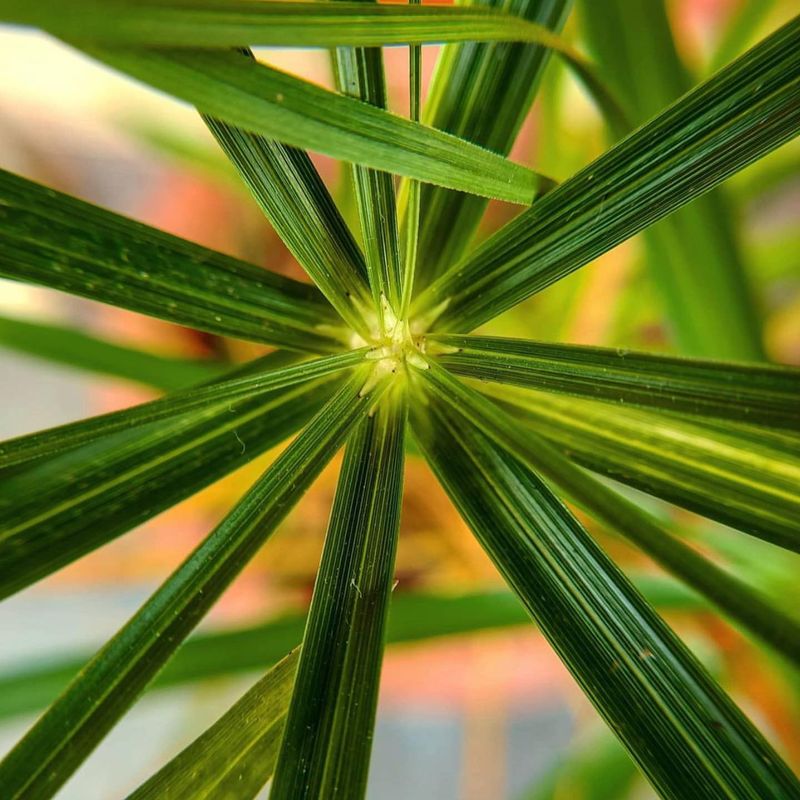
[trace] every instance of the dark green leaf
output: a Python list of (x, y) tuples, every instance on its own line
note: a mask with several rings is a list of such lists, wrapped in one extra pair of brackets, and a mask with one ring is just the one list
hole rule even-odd
[(298, 651), (294, 650), (276, 665), (213, 725), (129, 796), (129, 800), (224, 800), (248, 800), (256, 795), (272, 774), (277, 756), (298, 662)]
[[(476, 42), (443, 46), (432, 78), (422, 118), (428, 124), (474, 142), (502, 155), (507, 155), (529, 110), (550, 51), (539, 45), (509, 44), (482, 44)], [(426, 210), (420, 221), (419, 243), (420, 261), (418, 285), (422, 288), (461, 257), (466, 249), (487, 205), (483, 198), (422, 184), (420, 204)], [(560, 29), (572, 0), (488, 0), (489, 7), (507, 11), (556, 31)], [(412, 213), (410, 194), (406, 216)]]
[(0, 496), (0, 598), (12, 594), (130, 530), (243, 465), (298, 431), (331, 395), (337, 384), (316, 382), (293, 390), (279, 390), (240, 403), (232, 410), (214, 408), (208, 412), (201, 411), (111, 435), (76, 450), (50, 459), (3, 481)]
[(304, 637), (297, 676), (271, 792), (273, 800), (340, 796), (356, 800), (365, 794), (384, 643), (384, 631), (392, 585), (402, 498), (404, 435), (406, 422), (405, 393), (393, 396), (360, 424), (347, 446)]
[(435, 355), (441, 364), (458, 375), (633, 405), (662, 408), (694, 415), (717, 417), (770, 427), (800, 429), (800, 369), (785, 367), (687, 359), (618, 349), (545, 343), (526, 340), (475, 336), (427, 336), (427, 352)]
[(611, 408), (606, 404), (539, 393), (511, 393), (505, 390), (501, 397), (524, 409), (520, 416), (531, 428), (557, 445), (564, 454), (588, 468), (785, 548), (800, 552), (800, 498), (796, 489), (800, 482), (800, 450), (796, 446), (793, 454), (766, 441), (759, 443), (756, 436), (739, 434), (737, 426), (729, 424), (726, 431), (673, 417), (635, 409)]
[[(392, 175), (353, 163), (351, 173), (364, 244), (369, 281), (376, 306), (385, 317), (383, 306), (386, 301), (395, 315), (399, 311), (402, 284), (394, 183)], [(352, 48), (338, 47), (331, 52), (338, 91), (381, 109), (386, 109), (388, 99), (381, 48)], [(386, 330), (386, 320), (381, 320), (381, 329)]]
[(329, 352), (337, 348), (336, 339), (318, 329), (321, 324), (334, 328), (342, 323), (316, 288), (288, 279), (157, 230), (0, 170), (0, 277), (44, 285), (203, 330), (309, 352)]
[(338, 449), (352, 426), (368, 411), (386, 384), (378, 383), (372, 391), (362, 387), (369, 372), (364, 368), (326, 405), (227, 516), (114, 637), (95, 656), (0, 764), (0, 783), (8, 800), (51, 797), (124, 713), (185, 638), (262, 545)]
[(800, 128), (800, 60), (795, 56), (800, 48), (800, 22), (797, 18), (754, 47), (738, 61), (692, 91), (570, 179), (543, 197), (419, 295), (412, 311), (440, 331), (469, 330), (536, 293), (660, 219), (793, 137)]
[(193, 411), (220, 413), (230, 412), (235, 402), (251, 399), (255, 396), (334, 373), (355, 366), (364, 360), (365, 348), (323, 357), (299, 364), (260, 371), (253, 375), (217, 381), (211, 384), (192, 388), (123, 410), (98, 416), (8, 440), (0, 444), (0, 469), (45, 456), (51, 456), (115, 432)]
[(109, 342), (78, 330), (50, 323), (43, 323), (0, 317), (0, 346), (60, 364), (86, 371), (136, 382), (165, 391), (173, 391), (222, 375), (225, 365), (211, 361), (183, 359), (158, 355)]
[(611, 530), (626, 537), (663, 567), (708, 599), (727, 615), (800, 667), (800, 622), (785, 613), (754, 589), (718, 567), (714, 563), (673, 536), (648, 513), (568, 460), (542, 437), (530, 431), (521, 436), (519, 424), (488, 400), (439, 367), (435, 367), (426, 373), (431, 390), (456, 413), (462, 413), (501, 448), (556, 485), (570, 499)]
[[(303, 268), (352, 328), (363, 336), (370, 335), (365, 320), (370, 298), (366, 283), (366, 269), (363, 256), (316, 169), (306, 153), (235, 127), (212, 117), (204, 116), (204, 120), (222, 148), (233, 163), (258, 204), (282, 239)], [(252, 56), (247, 50), (242, 57)]]
[(800, 785), (781, 759), (545, 485), (519, 462), (496, 446), (461, 417), (445, 412), (433, 397), (422, 414), (415, 402), (410, 405), (415, 435), (440, 480), (485, 549), (588, 696), (663, 798), (721, 797), (783, 800), (800, 793)]

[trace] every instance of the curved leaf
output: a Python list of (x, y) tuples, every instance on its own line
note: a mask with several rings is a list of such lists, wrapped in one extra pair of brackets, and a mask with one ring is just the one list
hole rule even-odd
[(297, 147), (316, 151), (347, 161), (449, 187), (527, 205), (536, 193), (548, 187), (552, 182), (519, 165), (465, 141), (299, 79), (275, 69), (242, 58), (240, 53), (218, 50), (158, 50), (108, 49), (82, 43), (79, 48), (102, 62), (196, 106), (203, 113), (240, 128)]

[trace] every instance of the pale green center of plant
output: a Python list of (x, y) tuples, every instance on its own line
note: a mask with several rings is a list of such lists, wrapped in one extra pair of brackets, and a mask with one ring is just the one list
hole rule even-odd
[(386, 299), (381, 297), (381, 321), (377, 328), (373, 341), (368, 344), (374, 345), (365, 358), (375, 362), (374, 381), (386, 374), (404, 374), (408, 367), (425, 370), (430, 367), (424, 357), (420, 345), (421, 339), (412, 335), (408, 319), (398, 318)]

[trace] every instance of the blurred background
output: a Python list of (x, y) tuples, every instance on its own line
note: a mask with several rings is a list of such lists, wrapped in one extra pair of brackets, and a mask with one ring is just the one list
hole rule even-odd
[[(369, 793), (375, 800), (475, 800), (479, 798), (646, 798), (652, 795), (542, 638), (528, 624), (389, 647), (385, 662)], [(0, 27), (0, 167), (219, 250), (303, 280), (301, 271), (249, 197), (193, 110), (99, 66), (43, 34)], [(269, 452), (163, 514), (0, 605), (0, 636), (7, 645), (0, 654), (0, 672), (7, 673), (95, 648), (111, 635), (224, 514), (275, 455)], [(112, 376), (75, 370), (62, 354), (50, 361), (28, 353), (11, 319), (51, 323), (159, 355), (202, 360), (212, 365), (243, 361), (265, 352), (264, 348), (197, 332), (55, 292), (0, 280), (0, 433), (2, 439), (136, 403), (155, 397), (154, 390)], [(659, 293), (644, 265), (645, 251), (638, 237), (500, 318), (490, 329), (502, 335), (675, 352)], [(746, 271), (756, 297), (767, 355), (772, 361), (800, 365), (800, 148), (795, 141), (736, 176), (727, 185)], [(584, 520), (627, 571), (652, 587), (665, 616), (796, 768), (800, 765), (800, 686), (795, 675), (659, 573), (647, 559)], [(253, 681), (253, 673), (197, 683), (145, 696), (62, 791), (60, 797), (90, 800), (124, 796), (208, 725)], [(206, 631), (245, 626), (283, 615), (302, 613), (310, 597), (337, 473), (334, 463), (205, 621)], [(503, 590), (499, 578), (419, 458), (409, 457), (395, 596), (422, 591), (447, 595)], [(548, 67), (536, 102), (511, 156), (561, 181), (606, 149), (606, 136), (597, 112), (555, 58)], [(737, 54), (797, 11), (793, 1), (683, 0), (667, 4), (678, 50), (694, 83), (711, 73), (724, 45)], [(642, 495), (636, 497), (688, 536), (698, 537), (721, 562), (784, 603), (797, 595), (798, 558)], [(264, 50), (261, 59), (326, 86), (332, 86), (327, 52)], [(408, 104), (407, 50), (385, 50), (393, 110), (404, 114)], [(315, 156), (320, 172), (356, 228), (348, 178), (341, 164)], [(0, 718), (0, 750), (8, 749), (33, 719), (27, 714)], [(506, 222), (519, 209), (492, 202), (480, 232), (484, 235)], [(571, 15), (565, 35), (585, 51), (580, 14)], [(426, 81), (435, 63), (437, 47), (422, 51)]]

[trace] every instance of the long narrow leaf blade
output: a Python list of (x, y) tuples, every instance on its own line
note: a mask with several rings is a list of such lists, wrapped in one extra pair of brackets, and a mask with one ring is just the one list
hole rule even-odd
[(42, 0), (33, 7), (17, 0), (1, 0), (0, 15), (5, 21), (45, 28), (64, 38), (121, 45), (220, 48), (250, 45), (304, 47), (369, 46), (482, 41), (529, 41), (563, 49), (564, 43), (549, 30), (534, 21), (483, 6), (448, 7), (431, 5), (371, 4), (356, 2), (283, 2), (276, 0), (255, 3), (250, 0), (193, 0), (190, 6), (180, 0), (71, 0), (69, 7), (55, 0)]
[(799, 794), (800, 785), (781, 759), (557, 499), (535, 475), (468, 424), (458, 421), (431, 402), (424, 415), (412, 413), (415, 435), (440, 480), (490, 556), (602, 716), (617, 735), (662, 797), (682, 800), (687, 797), (786, 798)]
[(0, 170), (0, 277), (43, 285), (206, 331), (311, 352), (329, 352), (338, 348), (336, 339), (318, 330), (320, 324), (335, 328), (341, 324), (338, 316), (315, 288), (278, 275), (173, 236)]
[(251, 62), (235, 52), (208, 50), (113, 50), (81, 44), (81, 49), (111, 66), (195, 105), (201, 112), (241, 128), (296, 147), (317, 151), (340, 159), (464, 191), (528, 205), (537, 193), (550, 185), (550, 181), (521, 166), (457, 138), (345, 96), (327, 90), (267, 66)]
[(429, 385), (441, 402), (452, 407), (454, 413), (462, 413), (499, 446), (554, 484), (570, 499), (607, 527), (632, 541), (664, 568), (707, 598), (727, 615), (800, 667), (800, 622), (785, 613), (754, 589), (723, 570), (672, 535), (649, 514), (569, 461), (542, 437), (530, 432), (520, 437), (519, 425), (495, 405), (441, 368), (426, 371)]
[(273, 800), (325, 797), (337, 794), (355, 800), (365, 795), (389, 601), (392, 585), (402, 494), (405, 417), (405, 395), (401, 394), (390, 397), (373, 415), (364, 420), (348, 442), (305, 633), (296, 682), (271, 791)]
[(0, 764), (0, 783), (8, 800), (20, 800), (24, 797), (50, 798), (113, 726), (265, 541), (338, 449), (352, 426), (368, 411), (386, 385), (380, 382), (370, 391), (363, 386), (367, 373), (362, 370), (324, 407), (303, 432), (259, 480), (244, 498), (86, 667)]
[(325, 376), (356, 366), (364, 360), (365, 348), (323, 357), (299, 364), (282, 367), (189, 389), (123, 410), (98, 416), (8, 440), (0, 444), (0, 469), (71, 449), (103, 436), (135, 426), (150, 423), (196, 410), (223, 412), (230, 410), (234, 402)]
[(800, 498), (797, 488), (800, 483), (800, 445), (795, 444), (792, 452), (755, 436), (740, 434), (735, 426), (729, 424), (722, 430), (677, 418), (636, 409), (610, 408), (605, 404), (535, 392), (511, 393), (504, 391), (499, 397), (510, 401), (520, 419), (559, 447), (561, 452), (585, 467), (782, 547), (800, 552)]
[[(365, 322), (369, 301), (364, 258), (315, 167), (305, 152), (265, 138), (228, 124), (221, 120), (204, 115), (204, 120), (248, 187), (254, 198), (279, 235), (300, 264), (348, 324), (363, 337), (370, 334)], [(250, 51), (245, 51), (242, 56), (252, 58)]]
[(298, 651), (295, 650), (279, 662), (215, 723), (140, 787), (129, 796), (128, 800), (178, 800), (190, 797), (194, 800), (212, 800), (223, 797), (235, 797), (239, 800), (249, 800), (255, 796), (272, 774), (277, 756), (298, 662)]
[(800, 19), (796, 18), (754, 47), (739, 60), (686, 95), (569, 180), (543, 197), (419, 295), (412, 310), (440, 331), (469, 330), (555, 282), (701, 194), (795, 136), (800, 128), (800, 60), (795, 56), (800, 48)]
[(617, 349), (544, 343), (520, 339), (445, 335), (426, 337), (426, 352), (437, 355), (437, 362), (461, 376), (628, 404), (667, 409), (694, 415), (717, 417), (770, 427), (800, 429), (800, 369), (785, 367), (687, 359)]
[[(431, 82), (423, 118), (427, 124), (465, 138), (502, 155), (507, 155), (529, 110), (551, 51), (539, 45), (509, 44), (480, 44), (476, 42), (442, 47)], [(419, 287), (423, 288), (461, 257), (469, 244), (486, 207), (485, 199), (424, 184), (420, 187), (420, 205), (426, 210), (420, 219), (419, 244)], [(504, 10), (555, 31), (560, 30), (572, 0), (491, 0), (490, 7)]]
[[(376, 308), (381, 309), (387, 301), (394, 314), (399, 311), (401, 290), (400, 258), (396, 202), (393, 177), (388, 173), (353, 164), (351, 171), (365, 251), (369, 280)], [(338, 47), (333, 50), (332, 55), (337, 88), (342, 93), (381, 109), (388, 108), (388, 100), (382, 50), (378, 48), (354, 48)]]
[(0, 494), (0, 597), (6, 597), (116, 538), (262, 454), (299, 430), (332, 394), (337, 384), (316, 382), (298, 389), (280, 390), (236, 405), (235, 409), (192, 414), (112, 435), (23, 471), (3, 480)]

